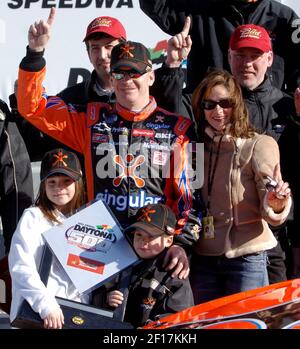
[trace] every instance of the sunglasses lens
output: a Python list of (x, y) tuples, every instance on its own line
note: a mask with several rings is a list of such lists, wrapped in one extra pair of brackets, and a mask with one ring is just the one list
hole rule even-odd
[(126, 74), (121, 73), (117, 73), (113, 72), (111, 74), (114, 79), (119, 80), (123, 79), (125, 75)]
[(112, 72), (111, 74), (114, 79), (119, 80), (126, 78), (124, 77), (129, 77), (131, 79), (136, 79), (144, 75), (138, 72), (132, 71), (125, 71), (123, 72)]
[(220, 105), (220, 107), (224, 108), (228, 108), (232, 107), (232, 102), (228, 99), (223, 99), (225, 100), (221, 100), (218, 104)]
[(143, 75), (137, 72), (129, 72), (128, 75), (130, 78), (135, 79), (136, 79), (142, 76)]
[(228, 99), (224, 99), (219, 101), (205, 100), (203, 101), (202, 105), (205, 110), (211, 110), (215, 109), (218, 104), (221, 108), (228, 108), (232, 107), (232, 102)]
[(207, 100), (203, 101), (203, 105), (202, 103), (204, 109), (207, 110), (212, 110), (216, 107), (217, 103), (213, 101)]

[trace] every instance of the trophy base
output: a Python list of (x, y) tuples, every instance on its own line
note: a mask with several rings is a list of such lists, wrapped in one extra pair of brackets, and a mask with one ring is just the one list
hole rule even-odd
[[(64, 314), (64, 329), (133, 329), (134, 327), (129, 323), (118, 320), (113, 317), (113, 312), (102, 309), (92, 306), (56, 297), (57, 300)], [(43, 329), (43, 322), (38, 313), (34, 312), (27, 301), (24, 300), (22, 304), (19, 312), (16, 318), (12, 323), (13, 327), (24, 329)]]

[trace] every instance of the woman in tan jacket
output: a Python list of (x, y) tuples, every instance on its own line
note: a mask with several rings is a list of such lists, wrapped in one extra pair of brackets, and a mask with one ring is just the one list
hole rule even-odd
[[(204, 143), (205, 152), (204, 161), (204, 184), (201, 190), (204, 207), (202, 231), (194, 249), (191, 264), (191, 282), (196, 304), (223, 296), (268, 285), (266, 250), (275, 246), (277, 242), (267, 224), (278, 226), (284, 222), (290, 210), (291, 202), (289, 184), (282, 181), (279, 165), (279, 151), (276, 141), (269, 136), (257, 134), (249, 124), (248, 112), (243, 100), (241, 90), (233, 76), (223, 70), (215, 70), (207, 75), (195, 90), (192, 100), (200, 141)], [(276, 183), (274, 187), (268, 185), (272, 177)]]

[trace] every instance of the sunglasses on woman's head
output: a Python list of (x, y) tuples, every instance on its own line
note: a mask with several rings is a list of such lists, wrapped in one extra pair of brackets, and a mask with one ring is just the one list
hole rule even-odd
[(221, 108), (227, 109), (225, 108), (230, 108), (233, 106), (233, 102), (229, 99), (223, 99), (219, 101), (208, 100), (204, 100), (202, 103), (202, 105), (203, 109), (207, 110), (211, 110), (215, 109), (218, 104)]

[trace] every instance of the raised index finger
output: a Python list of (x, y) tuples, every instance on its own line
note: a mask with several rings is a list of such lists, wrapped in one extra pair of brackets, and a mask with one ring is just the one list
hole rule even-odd
[(280, 167), (279, 163), (277, 164), (276, 165), (274, 169), (273, 176), (273, 177), (278, 183), (281, 179), (282, 180)]
[(186, 36), (188, 35), (190, 30), (191, 24), (191, 17), (189, 16), (187, 17), (186, 17), (184, 25), (182, 32), (183, 35)]
[(50, 10), (49, 16), (47, 20), (47, 23), (50, 27), (53, 24), (55, 16), (56, 10), (55, 6), (54, 8), (53, 6)]

